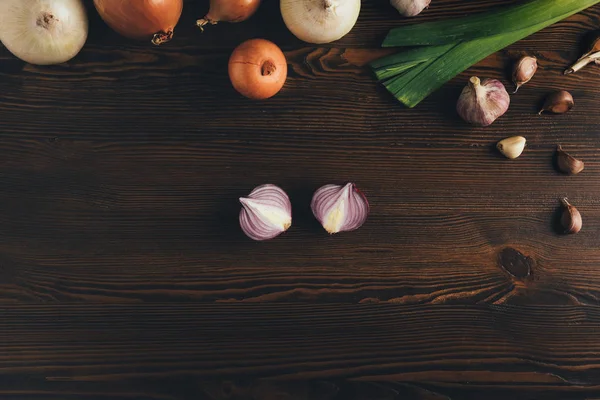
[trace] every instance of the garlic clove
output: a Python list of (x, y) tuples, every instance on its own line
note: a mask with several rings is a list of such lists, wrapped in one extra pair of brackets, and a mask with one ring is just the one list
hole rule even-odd
[(557, 165), (560, 171), (566, 174), (573, 175), (580, 173), (584, 168), (584, 162), (575, 158), (565, 151), (563, 149), (561, 145), (557, 145)]
[(429, 6), (431, 0), (390, 0), (390, 4), (397, 9), (399, 13), (406, 17), (412, 17), (420, 14), (423, 10)]
[(537, 71), (538, 67), (537, 58), (530, 56), (523, 56), (515, 66), (513, 72), (513, 81), (516, 87), (515, 91), (512, 93), (516, 93), (520, 87), (529, 82), (533, 77)]
[(575, 234), (579, 232), (582, 228), (582, 217), (579, 211), (573, 206), (569, 203), (567, 198), (563, 198), (561, 202), (564, 208), (563, 213), (561, 219), (561, 224), (564, 229), (564, 233), (569, 234)]
[(340, 232), (356, 230), (363, 225), (367, 218), (369, 211), (369, 205), (366, 198), (356, 187), (354, 183), (349, 183), (344, 186), (334, 185), (332, 184), (323, 186), (316, 191), (311, 202), (311, 208), (314, 215), (328, 233), (333, 234)]
[(540, 115), (545, 112), (549, 112), (555, 114), (561, 114), (565, 113), (569, 111), (573, 108), (574, 104), (574, 100), (572, 96), (569, 92), (562, 90), (563, 91), (558, 91), (551, 94), (547, 97), (544, 104), (542, 108), (538, 114)]
[(526, 139), (521, 136), (514, 136), (502, 140), (497, 143), (497, 149), (506, 157), (510, 159), (516, 159), (521, 155), (524, 150), (526, 143)]
[(258, 241), (272, 239), (290, 228), (292, 222), (291, 207), (291, 203), (286, 193), (280, 188), (274, 185), (266, 184), (258, 187), (253, 190), (248, 197), (238, 199), (243, 206), (239, 218), (241, 227), (245, 234), (252, 239)]
[(589, 51), (578, 59), (577, 62), (565, 70), (564, 73), (566, 75), (574, 73), (580, 70), (586, 66), (591, 63), (599, 64), (600, 56), (600, 36), (594, 40), (591, 46)]
[(461, 118), (472, 125), (485, 127), (491, 125), (496, 119), (505, 114), (509, 107), (510, 103), (510, 97), (504, 86), (500, 81), (493, 79), (486, 79), (482, 83), (478, 77), (472, 77), (467, 85), (463, 90), (457, 103), (457, 111)]

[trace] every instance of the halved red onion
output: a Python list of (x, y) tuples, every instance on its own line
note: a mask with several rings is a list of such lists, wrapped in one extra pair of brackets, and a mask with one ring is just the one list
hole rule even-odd
[(332, 234), (345, 231), (350, 231), (355, 230), (362, 226), (366, 220), (369, 212), (369, 204), (366, 198), (356, 187), (355, 183), (349, 183), (344, 186), (330, 184), (322, 187), (317, 190), (314, 195), (311, 204), (311, 208), (314, 215), (328, 233)]
[(286, 193), (280, 187), (270, 184), (267, 184), (256, 187), (246, 198), (239, 199), (243, 207), (239, 217), (241, 227), (245, 234), (252, 239), (259, 241), (271, 239), (286, 231), (291, 226), (292, 220), (292, 214), (291, 203)]

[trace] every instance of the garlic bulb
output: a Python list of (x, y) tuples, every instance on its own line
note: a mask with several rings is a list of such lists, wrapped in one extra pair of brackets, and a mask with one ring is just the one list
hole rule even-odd
[(508, 110), (510, 103), (510, 97), (504, 86), (500, 81), (493, 79), (486, 79), (482, 83), (478, 77), (472, 77), (469, 83), (463, 90), (457, 104), (457, 113), (466, 121), (477, 126), (487, 126), (491, 124)]
[(239, 199), (243, 207), (240, 213), (239, 218), (241, 227), (245, 234), (252, 239), (258, 241), (271, 239), (286, 231), (292, 224), (291, 203), (286, 193), (280, 188), (274, 185), (266, 184), (256, 188), (245, 198)]
[(390, 0), (390, 4), (400, 12), (404, 16), (408, 17), (412, 17), (420, 14), (423, 10), (429, 6), (431, 0)]
[(81, 0), (0, 0), (0, 39), (10, 52), (24, 61), (32, 64), (43, 65), (58, 64), (69, 60), (79, 53), (87, 38), (88, 30), (88, 21), (85, 8)]
[(356, 187), (354, 183), (349, 183), (344, 186), (334, 185), (332, 184), (323, 186), (316, 191), (311, 202), (311, 208), (314, 215), (328, 233), (333, 234), (344, 231), (350, 231), (355, 230), (362, 226), (366, 220), (369, 212), (369, 205), (366, 198)]
[(352, 29), (356, 22), (360, 11), (361, 5), (360, 0), (281, 0), (280, 6), (283, 19), (287, 27), (296, 37), (306, 42), (318, 44), (328, 43), (339, 39), (344, 36)]

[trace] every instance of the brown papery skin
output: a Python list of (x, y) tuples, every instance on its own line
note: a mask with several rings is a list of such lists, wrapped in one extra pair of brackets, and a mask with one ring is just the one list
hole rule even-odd
[[(211, 0), (209, 11), (203, 19), (198, 21), (198, 25), (202, 26), (208, 23), (215, 24), (220, 21), (233, 23), (245, 21), (255, 13), (261, 2), (261, 0)], [(200, 21), (206, 21), (203, 23)]]
[(228, 70), (230, 79), (235, 89), (244, 96), (253, 99), (265, 99), (273, 96), (280, 91), (284, 84), (287, 76), (287, 63), (284, 55), (277, 45), (267, 40), (261, 39), (251, 39), (238, 46), (233, 52), (229, 60)]
[(134, 39), (152, 39), (154, 44), (160, 44), (169, 41), (172, 37), (173, 31), (179, 20), (183, 9), (183, 0), (94, 0), (95, 6), (103, 20), (113, 29), (120, 34), (126, 37)]

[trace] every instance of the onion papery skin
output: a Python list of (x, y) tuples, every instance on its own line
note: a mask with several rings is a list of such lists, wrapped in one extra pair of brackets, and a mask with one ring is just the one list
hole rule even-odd
[(278, 46), (271, 42), (263, 39), (251, 39), (238, 46), (233, 52), (229, 60), (228, 69), (230, 79), (233, 86), (237, 91), (246, 97), (253, 99), (266, 99), (271, 97), (278, 93), (284, 85), (287, 75), (287, 62), (283, 53)]
[(292, 221), (292, 207), (288, 196), (282, 189), (275, 185), (270, 184), (266, 184), (256, 187), (247, 197), (239, 199), (243, 207), (239, 216), (240, 225), (244, 233), (250, 238), (257, 241), (271, 240), (290, 228)]
[(365, 195), (359, 191), (354, 183), (348, 183), (343, 186), (331, 184), (323, 186), (316, 191), (311, 202), (311, 208), (314, 215), (328, 233), (333, 234), (340, 232), (356, 230), (364, 224), (368, 216), (370, 209), (368, 201)]
[(88, 19), (85, 7), (81, 0), (0, 0), (0, 40), (11, 53), (23, 61), (37, 65), (47, 65), (58, 64), (68, 61), (77, 55), (83, 47), (87, 39), (88, 33)]
[(196, 25), (203, 30), (204, 26), (208, 24), (214, 25), (220, 22), (238, 23), (246, 20), (252, 16), (257, 10), (262, 0), (211, 0), (209, 11), (202, 19), (197, 20)]
[(137, 40), (145, 40), (150, 39), (154, 45), (159, 45), (168, 42), (173, 38), (174, 30), (181, 16), (183, 8), (183, 0), (94, 0), (95, 7), (106, 24), (123, 36)]

